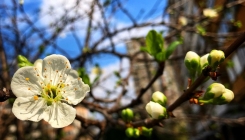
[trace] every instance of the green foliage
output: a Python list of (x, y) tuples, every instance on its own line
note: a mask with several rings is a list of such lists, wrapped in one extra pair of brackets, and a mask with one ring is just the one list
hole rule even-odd
[(206, 31), (204, 27), (200, 25), (197, 25), (196, 28), (198, 33), (202, 34), (200, 35), (205, 35), (206, 33)]
[(91, 86), (90, 80), (88, 74), (87, 74), (85, 69), (83, 68), (79, 68), (77, 71), (79, 75), (79, 77), (81, 77), (85, 84), (89, 84), (87, 85)]
[(183, 42), (179, 41), (175, 41), (171, 43), (167, 49), (165, 49), (164, 44), (164, 40), (161, 34), (156, 32), (155, 30), (150, 30), (152, 31), (149, 31), (146, 37), (146, 47), (141, 47), (141, 51), (144, 51), (148, 53), (152, 56), (159, 62), (165, 61), (165, 60), (169, 58), (169, 57), (174, 51), (177, 47), (179, 45)]
[(182, 41), (173, 41), (169, 46), (166, 51), (166, 56), (167, 60), (169, 57), (174, 51), (177, 47), (177, 46), (182, 44)]
[(25, 57), (21, 55), (18, 55), (17, 58), (18, 65), (21, 69), (21, 67), (29, 66), (33, 66), (33, 64)]

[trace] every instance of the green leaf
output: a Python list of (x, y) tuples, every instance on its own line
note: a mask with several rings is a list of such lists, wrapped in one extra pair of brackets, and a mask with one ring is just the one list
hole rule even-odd
[(18, 66), (21, 68), (22, 67), (29, 66), (33, 66), (33, 65), (25, 56), (19, 55), (17, 57)]
[(161, 51), (164, 50), (164, 46), (163, 45), (164, 43), (162, 35), (158, 33), (154, 30), (150, 30), (152, 31), (149, 31), (146, 37), (146, 46), (148, 53), (154, 56), (159, 52), (163, 52)]
[(165, 51), (163, 52), (159, 52), (155, 57), (156, 60), (161, 62), (165, 60), (166, 60)]
[(140, 50), (146, 52), (150, 54), (150, 52), (147, 47), (140, 47)]
[(206, 32), (205, 28), (200, 25), (197, 25), (196, 28), (198, 33), (202, 34), (200, 35), (205, 35), (206, 33)]
[(177, 47), (179, 45), (183, 43), (180, 41), (175, 41), (173, 42), (169, 45), (169, 46), (166, 51), (166, 59), (170, 58), (169, 57), (174, 51)]
[(79, 75), (79, 77), (81, 77), (84, 83), (89, 85), (90, 86), (91, 86), (90, 79), (88, 75), (87, 73), (86, 75), (86, 70), (83, 68), (79, 68), (77, 71)]

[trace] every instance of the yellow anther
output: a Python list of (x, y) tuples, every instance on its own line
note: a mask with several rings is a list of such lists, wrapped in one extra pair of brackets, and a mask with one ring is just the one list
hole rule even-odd
[(48, 89), (51, 89), (51, 85), (50, 82), (47, 86)]
[(63, 82), (61, 85), (61, 88), (64, 88), (65, 86), (65, 84)]
[(39, 76), (39, 74), (36, 75)]
[(58, 70), (56, 70), (56, 73), (58, 73)]
[(30, 87), (27, 89), (30, 90)]
[(29, 78), (25, 78), (26, 81), (29, 81)]
[(74, 90), (77, 90), (77, 88), (74, 88)]
[(65, 99), (68, 100), (68, 98)]
[(32, 98), (34, 98), (34, 100), (38, 100), (38, 96), (36, 95)]

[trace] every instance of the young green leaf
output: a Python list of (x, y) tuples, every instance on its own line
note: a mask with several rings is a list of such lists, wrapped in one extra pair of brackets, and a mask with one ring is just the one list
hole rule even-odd
[(154, 56), (159, 52), (163, 52), (161, 51), (164, 50), (164, 46), (163, 45), (164, 43), (162, 35), (158, 33), (154, 30), (150, 30), (152, 31), (149, 31), (146, 37), (146, 45), (148, 53), (149, 53)]
[(166, 60), (165, 51), (164, 52), (160, 52), (156, 54), (155, 59), (160, 62), (161, 62), (165, 60)]
[(169, 57), (174, 51), (177, 47), (179, 45), (183, 43), (180, 41), (175, 41), (173, 42), (172, 42), (166, 50), (166, 59), (170, 58)]

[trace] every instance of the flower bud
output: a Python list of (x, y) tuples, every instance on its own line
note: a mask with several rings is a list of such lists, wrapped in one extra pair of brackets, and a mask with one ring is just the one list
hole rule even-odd
[(190, 74), (192, 79), (194, 79), (196, 75), (196, 71), (197, 72), (199, 71), (200, 63), (200, 56), (194, 52), (193, 51), (189, 51), (188, 53), (187, 51), (184, 61), (185, 65), (189, 71)]
[(226, 88), (222, 95), (216, 98), (214, 98), (213, 103), (214, 104), (218, 104), (219, 105), (228, 103), (234, 99), (234, 94), (231, 90), (227, 89)]
[(34, 65), (30, 62), (29, 62), (27, 58), (21, 55), (18, 55), (17, 58), (18, 66), (21, 67), (28, 66), (32, 66)]
[(152, 96), (152, 101), (158, 103), (163, 106), (166, 106), (167, 99), (166, 96), (161, 92), (157, 91), (153, 93)]
[(203, 56), (200, 58), (200, 67), (202, 71), (206, 66), (210, 65), (209, 64), (208, 61), (208, 58), (209, 54), (207, 54)]
[(161, 106), (159, 103), (157, 103), (150, 101), (146, 106), (145, 108), (149, 115), (154, 119), (159, 119), (163, 118), (167, 116), (167, 112), (165, 107)]
[(178, 21), (182, 26), (186, 26), (188, 22), (187, 18), (183, 16), (180, 16), (178, 20)]
[(125, 122), (129, 122), (132, 121), (132, 120), (134, 116), (134, 114), (132, 110), (128, 108), (123, 110), (122, 110), (121, 114), (122, 118)]
[(209, 54), (208, 59), (209, 65), (214, 69), (216, 69), (219, 64), (224, 61), (225, 57), (225, 55), (223, 51), (219, 50), (212, 50)]
[(130, 127), (126, 129), (125, 132), (128, 138), (129, 137), (133, 137), (134, 135), (134, 128)]
[(134, 135), (132, 135), (136, 138), (138, 138), (140, 135), (140, 130), (136, 128), (134, 128)]
[(142, 135), (147, 137), (151, 137), (152, 133), (153, 128), (152, 130), (152, 128), (148, 128), (144, 126), (142, 126), (142, 132), (141, 130)]
[(96, 66), (92, 68), (92, 73), (96, 75), (101, 75), (102, 73), (102, 71), (100, 67), (98, 66)]
[(208, 8), (207, 8), (203, 10), (203, 15), (206, 17), (210, 18), (214, 18), (218, 16), (218, 14), (216, 10)]
[(214, 83), (210, 85), (207, 89), (203, 98), (201, 99), (206, 100), (207, 100), (211, 99), (216, 98), (222, 95), (226, 88), (224, 87), (225, 86), (219, 83)]

